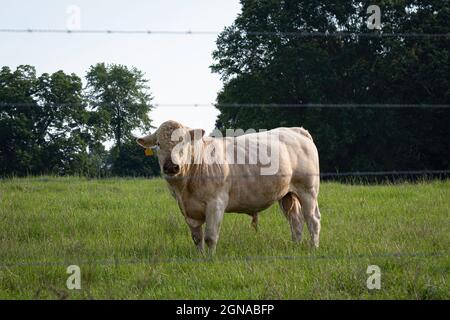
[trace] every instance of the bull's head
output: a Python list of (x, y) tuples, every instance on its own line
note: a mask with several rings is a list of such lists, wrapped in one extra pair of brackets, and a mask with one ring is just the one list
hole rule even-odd
[(186, 165), (194, 162), (194, 144), (203, 137), (205, 131), (201, 129), (191, 129), (180, 124), (180, 123), (171, 120), (165, 122), (152, 134), (137, 139), (137, 143), (145, 148), (159, 147), (157, 154), (160, 167), (163, 173), (170, 176), (174, 176), (182, 174)]

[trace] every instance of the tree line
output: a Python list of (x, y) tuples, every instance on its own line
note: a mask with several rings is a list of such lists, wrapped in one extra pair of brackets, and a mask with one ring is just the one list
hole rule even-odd
[[(387, 105), (412, 104), (450, 105), (450, 6), (448, 1), (436, 0), (358, 1), (288, 0), (283, 1), (261, 0), (241, 0), (242, 10), (232, 25), (228, 26), (218, 37), (212, 70), (222, 77), (224, 86), (217, 98), (220, 114), (215, 125), (220, 129), (233, 128), (269, 129), (281, 126), (303, 126), (311, 132), (319, 149), (321, 170), (326, 172), (345, 171), (435, 170), (450, 169), (450, 108), (392, 108)], [(273, 104), (382, 104), (386, 107), (334, 108), (301, 108), (271, 107), (229, 108), (232, 103)], [(382, 31), (367, 29), (367, 6), (379, 3), (381, 11)], [(350, 33), (370, 33), (375, 36), (299, 36), (299, 32), (335, 33), (339, 31)], [(380, 37), (377, 33), (407, 34), (411, 36)], [(447, 37), (414, 36), (414, 34), (447, 34)]]
[[(15, 70), (3, 66), (0, 71), (0, 176), (18, 176), (43, 174), (101, 176), (118, 175), (122, 176), (155, 175), (160, 172), (156, 160), (143, 157), (142, 150), (136, 147), (132, 132), (135, 128), (150, 130), (151, 122), (148, 114), (152, 107), (147, 81), (141, 71), (121, 65), (106, 65), (101, 63), (90, 67), (87, 73), (84, 86), (81, 78), (75, 74), (67, 74), (62, 71), (37, 75), (34, 67), (27, 65), (18, 66)], [(104, 147), (107, 142), (113, 143), (113, 147), (108, 150)]]
[[(366, 171), (450, 170), (450, 108), (417, 107), (393, 108), (388, 106), (401, 104), (424, 105), (450, 105), (450, 6), (448, 1), (434, 0), (389, 0), (380, 2), (382, 30), (369, 30), (365, 24), (368, 16), (366, 9), (374, 1), (270, 0), (241, 0), (242, 10), (233, 23), (218, 35), (211, 70), (221, 76), (224, 84), (217, 97), (219, 113), (216, 123), (217, 129), (269, 129), (282, 126), (303, 126), (311, 132), (319, 150), (322, 172)], [(121, 65), (107, 65), (100, 63), (87, 70), (84, 83), (78, 75), (61, 72), (38, 75), (32, 66), (22, 65), (13, 70), (4, 66), (0, 72), (0, 175), (53, 174), (76, 174), (92, 176), (127, 175), (159, 175), (159, 169), (155, 159), (143, 157), (142, 150), (135, 145), (132, 132), (137, 128), (147, 130), (152, 127), (148, 114), (152, 107), (148, 84), (141, 71)], [(341, 104), (366, 105), (359, 108), (283, 107), (279, 104)], [(342, 36), (304, 36), (301, 32), (337, 33), (341, 31), (354, 34)], [(263, 105), (258, 107), (228, 107), (232, 104)], [(447, 37), (415, 36), (420, 35), (447, 34)], [(114, 143), (109, 150), (105, 148), (105, 142)], [(375, 36), (357, 36), (371, 32)], [(398, 36), (383, 37), (387, 32)]]

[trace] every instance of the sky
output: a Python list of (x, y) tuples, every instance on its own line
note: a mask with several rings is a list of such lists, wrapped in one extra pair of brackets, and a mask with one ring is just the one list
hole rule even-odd
[[(27, 64), (35, 66), (38, 74), (62, 70), (67, 73), (75, 73), (83, 78), (90, 66), (100, 62), (122, 64), (135, 67), (144, 72), (149, 84), (154, 103), (165, 104), (202, 104), (215, 102), (217, 93), (223, 86), (218, 74), (212, 74), (209, 67), (213, 62), (211, 54), (215, 48), (216, 34), (198, 35), (67, 34), (21, 33), (0, 33), (0, 65), (15, 69), (18, 65)], [(224, 27), (232, 24), (240, 10), (239, 0), (139, 0), (127, 1), (121, 0), (70, 1), (62, 0), (10, 1), (0, 0), (0, 28), (37, 29), (58, 29), (75, 28), (78, 22), (71, 6), (77, 6), (80, 11), (79, 27), (83, 29), (162, 30), (222, 31)], [(213, 130), (218, 110), (212, 107), (186, 107), (161, 106), (150, 112), (154, 127), (169, 119), (178, 121), (193, 128), (204, 128), (208, 134)]]

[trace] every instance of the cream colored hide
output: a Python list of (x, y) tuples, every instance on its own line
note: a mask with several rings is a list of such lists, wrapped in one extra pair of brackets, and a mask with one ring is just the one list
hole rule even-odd
[[(256, 224), (257, 213), (267, 208), (277, 201), (290, 224), (293, 241), (300, 241), (305, 221), (310, 233), (312, 246), (319, 247), (320, 215), (317, 199), (320, 185), (318, 151), (309, 132), (302, 128), (278, 128), (262, 133), (253, 133), (236, 137), (219, 138), (205, 137), (203, 130), (193, 130), (173, 121), (166, 121), (153, 133), (136, 141), (143, 147), (159, 146), (157, 154), (161, 170), (172, 194), (177, 201), (181, 211), (191, 231), (193, 240), (199, 250), (203, 251), (205, 241), (210, 252), (214, 252), (218, 240), (221, 221), (225, 212), (245, 213), (253, 216), (253, 224)], [(250, 161), (259, 155), (257, 148), (268, 148), (274, 154), (278, 155), (274, 172), (266, 171), (270, 165), (259, 160), (255, 163)], [(174, 130), (192, 139), (188, 142), (180, 144), (181, 139), (172, 142)], [(245, 154), (245, 164), (230, 157), (230, 149), (233, 157)], [(174, 156), (173, 148), (182, 148), (182, 156)], [(214, 156), (218, 163), (211, 163), (211, 149), (214, 145)], [(204, 232), (201, 225), (206, 224)], [(277, 144), (272, 144), (271, 137)]]

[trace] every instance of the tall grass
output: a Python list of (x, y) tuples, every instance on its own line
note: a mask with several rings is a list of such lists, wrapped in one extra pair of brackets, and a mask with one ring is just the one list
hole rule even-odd
[[(289, 225), (276, 205), (260, 214), (259, 231), (254, 231), (247, 215), (226, 214), (216, 254), (212, 260), (200, 259), (190, 238), (190, 233), (176, 204), (167, 191), (164, 181), (159, 179), (86, 179), (79, 177), (8, 178), (0, 183), (0, 298), (50, 299), (71, 298), (136, 298), (263, 299), (267, 298), (284, 299), (371, 299), (388, 298), (411, 299), (449, 299), (450, 247), (450, 180), (384, 185), (349, 185), (327, 182), (322, 184), (319, 200), (322, 216), (321, 247), (314, 251), (308, 245), (309, 235), (305, 229), (302, 244), (291, 243)], [(66, 286), (66, 267), (74, 263), (81, 267), (82, 290), (68, 290)], [(370, 290), (366, 287), (367, 267), (372, 264), (379, 265), (382, 273), (380, 290)]]

